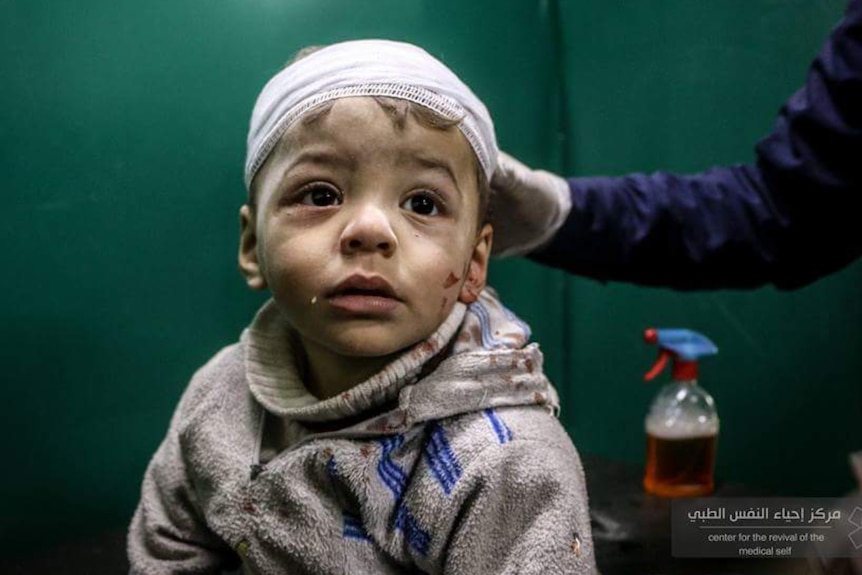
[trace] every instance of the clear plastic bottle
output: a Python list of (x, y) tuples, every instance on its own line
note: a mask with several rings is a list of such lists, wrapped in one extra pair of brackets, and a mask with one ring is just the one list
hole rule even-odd
[(669, 497), (708, 495), (714, 490), (714, 472), (719, 429), (719, 420), (714, 400), (709, 393), (697, 384), (697, 358), (717, 353), (715, 345), (702, 335), (686, 330), (647, 330), (645, 339), (650, 343), (657, 343), (660, 348), (659, 359), (646, 377), (650, 381), (662, 370), (669, 360), (673, 360), (673, 381), (661, 388), (654, 400), (645, 421), (647, 444), (646, 467), (643, 484), (648, 493)]

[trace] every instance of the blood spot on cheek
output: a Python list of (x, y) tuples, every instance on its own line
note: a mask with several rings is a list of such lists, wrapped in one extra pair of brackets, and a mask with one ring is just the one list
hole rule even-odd
[(448, 299), (447, 297), (443, 297), (441, 304), (441, 310), (445, 308), (447, 303), (448, 303)]
[(460, 279), (451, 272), (443, 284), (443, 288), (445, 289), (450, 287), (456, 284)]

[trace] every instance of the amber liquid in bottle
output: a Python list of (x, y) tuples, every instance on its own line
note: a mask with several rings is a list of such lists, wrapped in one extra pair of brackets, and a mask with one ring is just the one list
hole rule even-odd
[(689, 437), (662, 436), (651, 433), (647, 429), (647, 445), (646, 468), (643, 484), (648, 493), (669, 497), (700, 496), (710, 494), (714, 489), (714, 467), (718, 433)]

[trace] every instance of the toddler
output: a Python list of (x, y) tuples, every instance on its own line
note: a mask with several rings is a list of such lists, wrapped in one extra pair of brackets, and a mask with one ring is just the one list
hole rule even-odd
[(335, 44), (302, 56), (269, 81), (258, 98), (251, 118), (245, 176), (249, 199), (240, 212), (239, 266), (249, 286), (272, 294), (235, 345), (224, 348), (194, 375), (174, 414), (167, 435), (148, 466), (127, 542), (132, 574), (211, 573), (240, 568), (243, 573), (450, 573), (454, 574), (595, 573), (595, 566), (583, 472), (576, 449), (557, 420), (558, 398), (542, 371), (542, 352), (528, 341), (530, 328), (506, 309), (485, 282), (493, 235), (487, 212), (489, 186), (498, 155), (492, 121), (484, 105), (449, 69), (415, 45), (371, 39)]

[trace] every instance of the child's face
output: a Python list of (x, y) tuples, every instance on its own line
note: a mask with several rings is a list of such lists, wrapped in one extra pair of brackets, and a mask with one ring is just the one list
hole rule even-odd
[(396, 127), (392, 118), (371, 98), (336, 99), (328, 113), (305, 124), (300, 120), (290, 128), (256, 177), (257, 208), (243, 207), (240, 265), (251, 288), (269, 288), (279, 307), (307, 344), (321, 346), (339, 355), (377, 357), (391, 354), (425, 339), (439, 327), (458, 299), (469, 304), (484, 286), (492, 233), (488, 224), (477, 230), (479, 202), (475, 163), (471, 147), (458, 129), (439, 130), (422, 126), (408, 113), (402, 127)]

